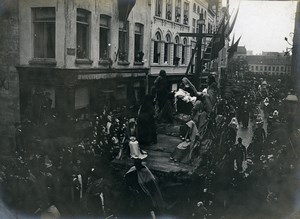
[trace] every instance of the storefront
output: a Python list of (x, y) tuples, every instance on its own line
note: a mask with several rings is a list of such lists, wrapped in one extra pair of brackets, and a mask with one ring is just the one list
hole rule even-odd
[(125, 69), (62, 69), (47, 67), (20, 67), (18, 69), (20, 81), (20, 103), (21, 117), (31, 119), (35, 121), (43, 120), (44, 108), (48, 108), (56, 115), (61, 118), (70, 116), (74, 118), (85, 118), (101, 111), (105, 106), (111, 109), (120, 106), (131, 106), (139, 104), (145, 94), (146, 86), (146, 78), (149, 69), (145, 68)]

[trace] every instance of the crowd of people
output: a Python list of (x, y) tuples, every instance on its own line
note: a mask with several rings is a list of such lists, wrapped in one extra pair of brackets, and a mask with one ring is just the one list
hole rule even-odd
[[(153, 85), (150, 94), (145, 96), (137, 112), (124, 106), (111, 109), (104, 107), (101, 112), (93, 115), (85, 135), (80, 137), (80, 141), (75, 143), (67, 138), (61, 138), (55, 141), (49, 140), (45, 142), (39, 139), (25, 138), (32, 130), (28, 131), (29, 123), (16, 124), (16, 159), (2, 161), (0, 176), (7, 199), (9, 205), (37, 214), (54, 205), (60, 206), (67, 202), (71, 203), (74, 214), (81, 213), (95, 216), (99, 215), (106, 216), (112, 215), (118, 207), (114, 204), (117, 198), (113, 191), (112, 177), (110, 164), (113, 159), (121, 160), (128, 157), (134, 159), (134, 166), (125, 175), (125, 189), (121, 182), (116, 182), (115, 186), (121, 191), (129, 191), (134, 200), (133, 207), (143, 200), (153, 218), (157, 209), (166, 207), (155, 178), (151, 171), (141, 161), (147, 157), (147, 148), (151, 145), (157, 143), (157, 135), (156, 126), (157, 122), (179, 123), (182, 142), (175, 148), (170, 158), (170, 162), (188, 163), (196, 173), (204, 171), (206, 175), (213, 173), (222, 179), (223, 187), (226, 182), (231, 183), (233, 178), (237, 179), (237, 175), (244, 176), (249, 174), (251, 163), (256, 162), (264, 162), (270, 153), (274, 154), (274, 148), (281, 148), (286, 139), (278, 138), (278, 130), (289, 129), (293, 128), (291, 116), (286, 114), (283, 104), (288, 92), (280, 79), (270, 85), (266, 80), (253, 78), (245, 82), (234, 82), (240, 85), (240, 89), (234, 91), (231, 95), (227, 96), (219, 90), (215, 76), (211, 74), (208, 78), (208, 85), (203, 91), (198, 91), (193, 84), (185, 76), (182, 80), (178, 90), (171, 92), (165, 70), (161, 70)], [(43, 125), (49, 125), (49, 120), (55, 120), (47, 109), (51, 106), (49, 95), (45, 95), (41, 104), (46, 106), (44, 111), (41, 115)], [(252, 129), (253, 137), (249, 146), (244, 145), (244, 140), (237, 135), (238, 129)], [(206, 200), (202, 200), (197, 208), (201, 212), (209, 210), (211, 203)], [(174, 118), (181, 114), (188, 115), (187, 120), (179, 120)], [(213, 184), (210, 180), (206, 187), (213, 190)], [(34, 194), (34, 198), (28, 198), (27, 193)]]

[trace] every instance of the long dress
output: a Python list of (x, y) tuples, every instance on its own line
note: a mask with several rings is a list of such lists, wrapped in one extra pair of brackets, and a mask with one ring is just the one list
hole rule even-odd
[(176, 147), (171, 155), (171, 159), (173, 159), (176, 161), (184, 163), (188, 163), (191, 159), (192, 154), (191, 154), (194, 148), (196, 141), (197, 136), (199, 136), (198, 129), (196, 123), (192, 120), (191, 120), (185, 124), (189, 127), (188, 132), (188, 136), (187, 136), (189, 140), (187, 142), (187, 140), (182, 142)]

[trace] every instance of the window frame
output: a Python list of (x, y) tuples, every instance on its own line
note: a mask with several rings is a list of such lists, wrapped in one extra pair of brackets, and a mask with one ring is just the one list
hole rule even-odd
[[(32, 7), (31, 9), (32, 23), (33, 32), (32, 33), (32, 55), (33, 59), (45, 59), (54, 60), (56, 57), (56, 12), (55, 7)], [(39, 24), (43, 25), (42, 29), (43, 44), (48, 44), (49, 36), (50, 35), (52, 35), (53, 41), (53, 46), (52, 50), (53, 54), (49, 56), (47, 53), (48, 53), (48, 47), (46, 46), (41, 46), (42, 52), (40, 51), (37, 53), (42, 53), (41, 57), (37, 54), (36, 53), (37, 48), (36, 47), (37, 40), (36, 39), (36, 31), (37, 27), (35, 27)], [(54, 15), (53, 19), (47, 19), (45, 20), (36, 18), (37, 14), (39, 10), (53, 10), (53, 15)], [(52, 33), (52, 31), (47, 34), (47, 29), (48, 25), (54, 25), (51, 27), (55, 29)]]
[(181, 19), (181, 6), (182, 8), (181, 4), (181, 0), (176, 0), (175, 5), (175, 22), (180, 23)]
[[(143, 53), (144, 33), (144, 25), (141, 23), (136, 22), (135, 24), (134, 39), (134, 61), (136, 62), (140, 62), (140, 64), (143, 60), (144, 52)], [(139, 42), (139, 51), (136, 50), (136, 43), (137, 45), (136, 37), (138, 36), (140, 37)], [(139, 31), (137, 31), (137, 27), (139, 27)]]
[[(90, 45), (91, 47), (91, 38), (90, 40), (91, 34), (91, 12), (85, 9), (79, 8), (77, 8), (76, 21), (76, 59), (90, 59), (90, 54), (91, 50)], [(78, 28), (79, 26), (87, 28), (86, 29), (86, 43), (85, 41), (86, 52), (83, 54), (79, 56), (78, 48), (79, 28)], [(86, 22), (78, 20), (79, 16), (78, 17), (79, 12), (81, 12), (85, 14), (87, 18), (86, 17), (87, 21)]]
[(167, 63), (169, 66), (170, 64), (170, 49), (171, 37), (169, 33), (167, 33), (165, 37), (164, 52), (164, 63), (168, 62)]
[(162, 17), (162, 2), (163, 4), (162, 0), (156, 0), (155, 9), (155, 16)]
[[(118, 60), (122, 62), (128, 62), (129, 48), (129, 22), (127, 21), (119, 21), (119, 25), (118, 34), (119, 38), (118, 45), (119, 50), (118, 53)], [(120, 34), (122, 34), (122, 38), (124, 38), (122, 41), (120, 38)], [(123, 28), (120, 27), (120, 26), (123, 22)], [(124, 50), (123, 51), (119, 48), (122, 48), (122, 46)]]
[[(161, 54), (161, 33), (157, 31), (155, 34), (154, 46), (153, 51), (153, 63), (158, 64), (162, 63), (161, 62), (160, 60)], [(155, 53), (156, 51), (156, 55)]]
[[(99, 59), (102, 60), (108, 60), (110, 57), (110, 48), (111, 48), (109, 44), (110, 44), (111, 32), (111, 17), (108, 15), (104, 14), (100, 14), (99, 34)], [(102, 51), (103, 45), (101, 45), (101, 39), (104, 35), (105, 34), (106, 34), (106, 41), (107, 41), (104, 51)], [(107, 21), (107, 26), (106, 26), (100, 22), (104, 19), (108, 20)], [(106, 33), (102, 33), (102, 30), (105, 30), (106, 32)], [(105, 49), (107, 53), (105, 57), (105, 51)], [(103, 53), (104, 55), (102, 55)]]
[(167, 20), (172, 20), (172, 0), (166, 0), (166, 15), (165, 15)]
[(182, 46), (181, 57), (181, 65), (186, 65), (186, 61), (185, 57), (187, 53), (186, 49), (187, 51), (187, 42), (188, 44), (187, 38), (184, 38), (182, 42)]

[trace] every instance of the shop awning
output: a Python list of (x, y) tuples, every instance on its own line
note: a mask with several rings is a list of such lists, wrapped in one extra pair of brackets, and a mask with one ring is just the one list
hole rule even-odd
[(136, 2), (136, 0), (118, 0), (119, 17), (120, 20), (122, 21), (126, 21), (130, 13)]

